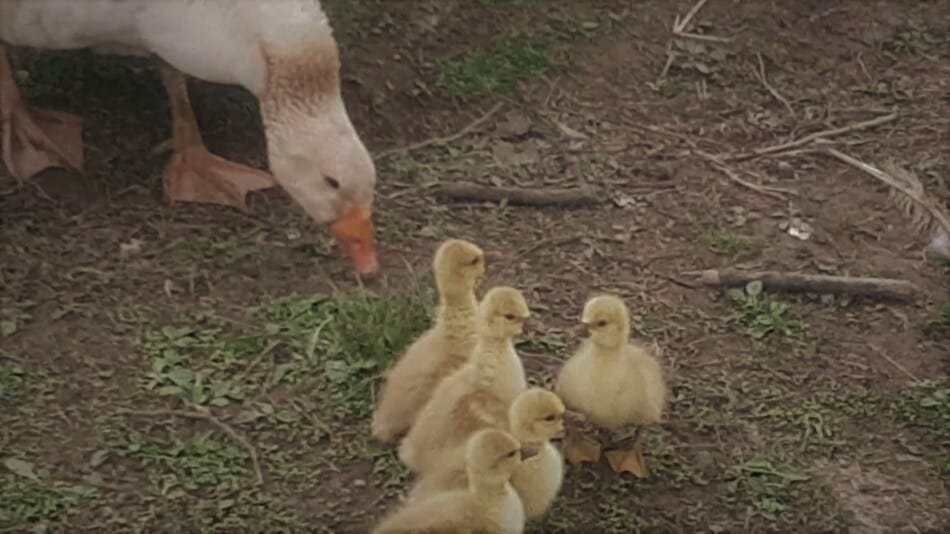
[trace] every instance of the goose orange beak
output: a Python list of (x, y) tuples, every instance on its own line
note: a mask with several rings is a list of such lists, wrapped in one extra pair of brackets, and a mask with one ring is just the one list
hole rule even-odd
[(329, 225), (329, 232), (338, 242), (343, 250), (350, 258), (358, 272), (363, 275), (375, 273), (379, 267), (374, 240), (374, 231), (370, 209), (362, 206), (351, 206), (336, 220)]

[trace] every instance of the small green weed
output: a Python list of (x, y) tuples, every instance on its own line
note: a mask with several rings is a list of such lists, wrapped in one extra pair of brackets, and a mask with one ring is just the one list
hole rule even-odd
[(770, 336), (778, 336), (787, 340), (800, 342), (807, 327), (807, 323), (795, 314), (786, 303), (774, 301), (766, 297), (762, 292), (763, 285), (759, 280), (748, 283), (744, 290), (734, 289), (727, 293), (728, 297), (742, 309), (735, 320), (745, 331), (752, 338), (757, 341), (761, 341)]
[(0, 402), (7, 403), (11, 403), (26, 391), (31, 381), (20, 365), (0, 365)]
[(714, 251), (730, 254), (734, 254), (749, 245), (745, 239), (728, 232), (724, 232), (720, 231), (707, 234), (701, 237), (701, 242)]
[(934, 329), (941, 330), (950, 330), (950, 302), (945, 302), (936, 312), (935, 317), (930, 326)]
[(436, 83), (452, 94), (465, 98), (487, 94), (497, 91), (507, 91), (514, 87), (516, 82), (545, 74), (554, 69), (553, 49), (550, 41), (537, 36), (521, 35), (519, 36), (506, 36), (496, 39), (489, 49), (469, 52), (463, 58), (442, 61), (437, 64)]

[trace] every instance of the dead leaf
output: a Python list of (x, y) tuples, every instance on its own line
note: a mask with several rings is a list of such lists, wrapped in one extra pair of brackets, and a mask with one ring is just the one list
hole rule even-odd
[(527, 133), (531, 130), (532, 124), (531, 120), (525, 114), (518, 112), (511, 112), (504, 121), (500, 122), (497, 126), (497, 132), (503, 137), (515, 137), (523, 135)]

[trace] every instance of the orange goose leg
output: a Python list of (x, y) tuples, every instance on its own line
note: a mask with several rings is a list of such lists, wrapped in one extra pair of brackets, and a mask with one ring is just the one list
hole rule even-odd
[(182, 202), (210, 203), (228, 205), (246, 211), (246, 196), (248, 192), (269, 188), (277, 184), (270, 173), (230, 161), (210, 153), (204, 144), (188, 97), (185, 74), (162, 62), (160, 66), (163, 83), (170, 99), (172, 126), (172, 145), (173, 153), (164, 173), (165, 196), (169, 203)]
[(81, 119), (75, 115), (49, 110), (28, 108), (16, 83), (7, 54), (7, 45), (0, 43), (0, 126), (2, 130), (2, 158), (7, 170), (21, 183), (50, 167), (70, 168), (81, 172), (84, 165), (81, 129)]

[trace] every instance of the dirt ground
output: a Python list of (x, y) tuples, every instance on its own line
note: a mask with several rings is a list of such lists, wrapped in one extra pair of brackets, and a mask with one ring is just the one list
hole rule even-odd
[[(659, 346), (672, 392), (666, 423), (648, 431), (649, 478), (618, 477), (602, 466), (569, 471), (557, 503), (529, 532), (736, 531), (946, 531), (950, 526), (947, 485), (950, 468), (950, 264), (924, 257), (929, 238), (883, 182), (828, 155), (829, 146), (876, 167), (912, 171), (938, 206), (950, 207), (950, 1), (708, 1), (676, 37), (670, 28), (694, 6), (692, 1), (450, 1), (327, 3), (341, 47), (347, 109), (379, 165), (377, 224), (383, 276), (364, 283), (281, 190), (251, 196), (251, 214), (210, 206), (164, 206), (161, 201), (162, 156), (149, 150), (169, 135), (167, 105), (154, 66), (138, 59), (17, 51), (21, 86), (34, 104), (82, 114), (87, 144), (85, 176), (51, 171), (22, 188), (5, 186), (0, 201), (0, 458), (0, 530), (227, 530), (364, 531), (393, 506), (412, 483), (392, 450), (369, 440), (369, 414), (382, 370), (427, 324), (434, 298), (427, 272), (435, 246), (446, 237), (470, 238), (492, 254), (486, 285), (511, 284), (523, 290), (537, 318), (518, 347), (532, 382), (549, 385), (558, 364), (579, 342), (569, 334), (587, 297), (602, 291), (621, 295), (632, 308), (635, 336)], [(696, 285), (699, 271), (728, 267), (907, 279), (922, 290), (912, 302), (843, 296), (712, 290)], [(241, 89), (194, 83), (193, 101), (208, 144), (216, 153), (261, 165), (265, 161), (256, 104)], [(445, 202), (433, 194), (439, 184), (460, 181), (536, 188), (594, 186), (603, 197), (594, 206), (571, 208)], [(754, 150), (891, 114), (897, 117), (766, 154)], [(410, 151), (397, 150), (426, 139), (429, 145)]]

